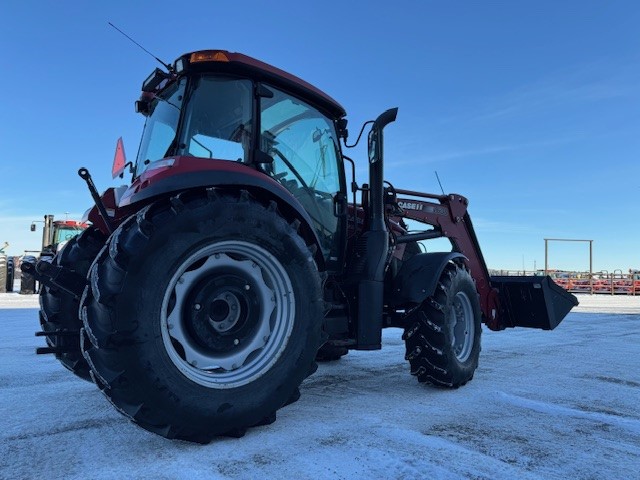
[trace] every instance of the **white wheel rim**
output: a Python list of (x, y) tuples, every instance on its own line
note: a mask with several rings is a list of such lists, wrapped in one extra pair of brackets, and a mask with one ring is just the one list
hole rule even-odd
[(289, 275), (278, 259), (262, 247), (243, 241), (224, 241), (200, 248), (182, 263), (170, 280), (163, 299), (161, 321), (163, 343), (170, 359), (184, 376), (203, 386), (216, 389), (235, 388), (252, 382), (269, 371), (278, 360), (287, 346), (295, 321), (295, 299)]

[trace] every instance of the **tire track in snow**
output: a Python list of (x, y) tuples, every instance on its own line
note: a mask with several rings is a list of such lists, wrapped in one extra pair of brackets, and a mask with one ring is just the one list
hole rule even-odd
[(588, 411), (541, 401), (533, 400), (504, 392), (497, 392), (500, 399), (506, 403), (519, 407), (550, 415), (557, 416), (580, 418), (607, 424), (616, 427), (625, 429), (636, 435), (640, 435), (640, 419), (636, 419), (619, 414), (612, 414), (593, 411)]
[(53, 428), (43, 432), (29, 432), (21, 434), (8, 436), (3, 439), (7, 441), (24, 440), (49, 436), (84, 430), (99, 429), (119, 424), (126, 424), (130, 423), (128, 419), (122, 418), (115, 419), (109, 418), (99, 420), (87, 420), (71, 422), (60, 427)]
[[(595, 379), (602, 381), (619, 385), (623, 385), (629, 387), (640, 388), (640, 383), (638, 382), (612, 377), (600, 376), (596, 376)], [(589, 376), (585, 376), (582, 378), (592, 378)]]

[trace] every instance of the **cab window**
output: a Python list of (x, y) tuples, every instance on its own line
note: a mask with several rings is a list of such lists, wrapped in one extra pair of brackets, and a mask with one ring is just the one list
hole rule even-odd
[(266, 171), (292, 193), (303, 206), (312, 219), (326, 255), (336, 256), (338, 219), (334, 214), (333, 196), (340, 190), (341, 176), (338, 159), (337, 138), (333, 122), (315, 108), (296, 98), (271, 87), (273, 98), (261, 98), (261, 150), (273, 158), (273, 162), (266, 166)]
[(178, 154), (215, 159), (248, 162), (250, 149), (252, 109), (252, 81), (214, 76), (194, 77), (190, 86), (190, 97), (184, 117), (184, 132)]

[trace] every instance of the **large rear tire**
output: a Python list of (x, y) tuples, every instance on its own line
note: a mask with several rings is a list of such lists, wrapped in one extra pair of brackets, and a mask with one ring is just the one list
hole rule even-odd
[[(34, 277), (28, 274), (21, 270), (21, 283), (20, 294), (28, 294), (28, 295), (36, 293), (36, 281)], [(34, 265), (38, 262), (35, 256), (30, 255), (22, 257), (22, 263), (26, 262), (31, 263)]]
[[(84, 380), (92, 381), (89, 367), (80, 348), (80, 331), (82, 327), (82, 321), (79, 315), (79, 301), (67, 292), (43, 285), (40, 291), (40, 323), (43, 332), (52, 333), (57, 332), (61, 335), (47, 335), (47, 344), (51, 347), (58, 348), (65, 351), (60, 353), (56, 353), (56, 357), (63, 366)], [(53, 258), (52, 263), (75, 272), (83, 277), (87, 276), (91, 264), (103, 246), (107, 237), (94, 227), (90, 227), (79, 235), (69, 240), (61, 251)]]
[(413, 313), (403, 335), (406, 345), (406, 359), (410, 362), (411, 374), (416, 376), (419, 382), (427, 382), (439, 387), (458, 388), (471, 380), (477, 367), (481, 346), (481, 320), (482, 316), (476, 287), (471, 275), (462, 264), (450, 262), (443, 271), (434, 294), (423, 302)]
[(293, 227), (279, 215), (273, 202), (267, 207), (251, 199), (248, 194), (219, 196), (213, 190), (184, 194), (145, 208), (118, 228), (90, 271), (90, 282), (81, 305), (86, 334), (83, 347), (98, 385), (115, 407), (143, 428), (165, 437), (206, 443), (218, 435), (242, 436), (248, 427), (274, 422), (277, 409), (299, 398), (298, 385), (315, 368), (314, 357), (320, 343), (323, 308), (320, 276), (309, 249)]

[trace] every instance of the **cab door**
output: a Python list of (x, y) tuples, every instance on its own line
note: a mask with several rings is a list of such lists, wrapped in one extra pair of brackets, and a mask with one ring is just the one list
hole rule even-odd
[(277, 89), (269, 87), (274, 96), (261, 98), (260, 133), (260, 149), (272, 157), (274, 162), (267, 167), (268, 173), (288, 190), (302, 205), (310, 216), (319, 239), (328, 271), (337, 272), (341, 270), (345, 230), (345, 217), (336, 206), (336, 202), (343, 197), (338, 193), (346, 191), (344, 175), (339, 153), (338, 140), (333, 121), (315, 108), (301, 100)]

